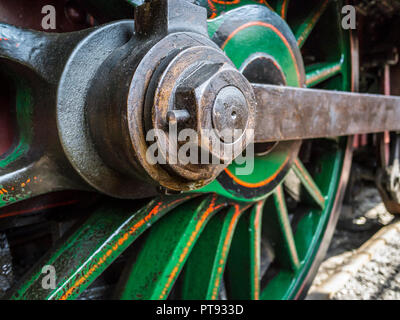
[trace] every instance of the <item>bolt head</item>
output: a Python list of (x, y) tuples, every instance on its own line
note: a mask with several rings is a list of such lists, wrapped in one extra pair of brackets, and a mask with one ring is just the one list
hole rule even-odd
[(227, 143), (232, 143), (238, 140), (247, 127), (249, 116), (249, 111), (246, 99), (242, 92), (237, 88), (233, 86), (229, 86), (220, 90), (214, 102), (212, 114), (213, 126), (221, 140)]
[(245, 131), (254, 126), (255, 101), (251, 86), (242, 74), (229, 63), (206, 64), (192, 72), (178, 88), (176, 92), (176, 104), (179, 109), (186, 108), (194, 118), (191, 123), (191, 127), (199, 133), (199, 145), (208, 152), (225, 163), (233, 160), (237, 155), (230, 152), (225, 152), (224, 146), (228, 144), (231, 145), (241, 144), (236, 150), (242, 150), (250, 142), (243, 139)]
[[(187, 180), (207, 182), (214, 178), (235, 158), (240, 154), (251, 141), (250, 133), (254, 127), (255, 99), (252, 87), (245, 77), (235, 68), (230, 60), (221, 52), (214, 48), (200, 46), (184, 50), (172, 59), (162, 73), (155, 78), (153, 84), (156, 88), (154, 98), (148, 101), (152, 106), (152, 127), (161, 130), (165, 133), (165, 140), (158, 139), (159, 150), (166, 160), (171, 172)], [(174, 137), (187, 129), (192, 129), (190, 141), (191, 146), (190, 154), (196, 152), (198, 163), (186, 163), (185, 161), (168, 164), (170, 146), (176, 145), (183, 147), (188, 141), (176, 141)], [(231, 129), (232, 134), (237, 129), (243, 130), (243, 134), (235, 139), (226, 139), (229, 135), (223, 135), (224, 129)], [(177, 112), (185, 111), (185, 116), (177, 117)], [(231, 119), (225, 118), (228, 113)], [(184, 120), (178, 122), (178, 117)], [(171, 126), (172, 122), (176, 126)]]

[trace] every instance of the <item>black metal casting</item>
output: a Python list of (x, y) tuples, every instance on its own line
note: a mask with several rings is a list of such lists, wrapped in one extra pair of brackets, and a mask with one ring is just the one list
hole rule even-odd
[[(158, 186), (179, 191), (196, 189), (213, 180), (233, 159), (232, 155), (216, 151), (223, 150), (225, 142), (212, 130), (233, 128), (247, 130), (254, 129), (255, 98), (250, 84), (225, 55), (208, 37), (205, 9), (184, 0), (155, 0), (136, 8), (135, 20), (125, 20), (74, 33), (52, 34), (25, 30), (5, 24), (0, 25), (1, 34), (10, 40), (0, 48), (0, 59), (7, 60), (10, 69), (27, 79), (27, 87), (32, 88), (33, 120), (32, 143), (29, 150), (22, 160), (0, 170), (0, 182), (8, 185), (20, 183), (39, 172), (46, 171), (46, 181), (25, 191), (32, 196), (63, 189), (96, 190), (115, 197), (126, 198), (147, 197), (155, 194)], [(220, 161), (208, 165), (186, 164), (169, 164), (167, 150), (170, 142), (168, 129), (175, 116), (177, 129), (191, 128), (199, 134), (199, 146), (205, 138), (205, 131), (209, 129), (219, 142), (219, 148), (213, 148), (213, 144), (205, 144), (202, 150)], [(166, 133), (167, 141), (156, 140), (160, 151), (167, 160), (167, 165), (149, 163), (146, 153), (149, 146), (146, 135), (150, 129), (158, 129)], [(229, 111), (230, 121), (226, 122), (225, 113), (221, 116), (221, 104), (225, 105), (233, 99), (239, 103)], [(249, 142), (241, 138), (234, 142), (241, 152)]]

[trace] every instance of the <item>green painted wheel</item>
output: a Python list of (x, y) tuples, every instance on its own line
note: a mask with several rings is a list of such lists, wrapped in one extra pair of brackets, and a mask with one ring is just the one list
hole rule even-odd
[[(97, 288), (107, 282), (107, 297), (126, 299), (294, 299), (304, 296), (326, 251), (333, 233), (350, 167), (352, 150), (352, 138), (340, 138), (262, 145), (257, 145), (253, 168), (249, 174), (241, 164), (232, 164), (214, 181), (199, 192), (159, 197), (146, 202), (103, 199), (85, 219), (74, 226), (24, 277), (8, 295), (13, 299), (73, 299), (88, 295), (86, 289)], [(352, 50), (350, 35), (340, 28), (341, 1), (317, 0), (234, 1), (215, 0), (197, 1), (209, 9), (209, 34), (250, 81), (298, 86), (317, 87), (335, 90), (352, 90), (354, 85), (351, 57)], [(53, 266), (57, 274), (56, 288), (42, 289), (42, 268), (45, 264)]]

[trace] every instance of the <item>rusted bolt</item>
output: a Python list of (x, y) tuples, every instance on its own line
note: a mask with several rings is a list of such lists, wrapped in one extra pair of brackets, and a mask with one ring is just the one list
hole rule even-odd
[(179, 122), (183, 122), (189, 119), (190, 117), (190, 115), (188, 111), (184, 109), (182, 110), (171, 110), (167, 112), (167, 121), (172, 124), (176, 124)]
[[(245, 131), (251, 127), (255, 110), (255, 106), (251, 89), (247, 81), (240, 72), (233, 67), (229, 62), (224, 63), (207, 63), (194, 69), (189, 76), (186, 76), (184, 81), (177, 86), (175, 97), (175, 108), (180, 109), (186, 108), (192, 116), (193, 120), (186, 122), (186, 128), (192, 128), (198, 133), (199, 139), (199, 145), (204, 150), (224, 163), (228, 163), (233, 160), (235, 154), (223, 152), (225, 144), (242, 144), (237, 148), (242, 150), (245, 146), (246, 142), (242, 141)], [(251, 113), (253, 114), (252, 119), (249, 118)], [(215, 143), (216, 139), (219, 143)]]

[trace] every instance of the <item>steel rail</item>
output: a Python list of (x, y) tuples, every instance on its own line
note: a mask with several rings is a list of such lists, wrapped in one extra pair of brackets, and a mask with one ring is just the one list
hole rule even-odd
[(255, 136), (255, 142), (261, 142), (278, 141), (332, 137), (400, 130), (400, 97), (332, 91), (316, 89), (309, 89), (271, 85), (253, 84), (257, 102), (257, 110)]

